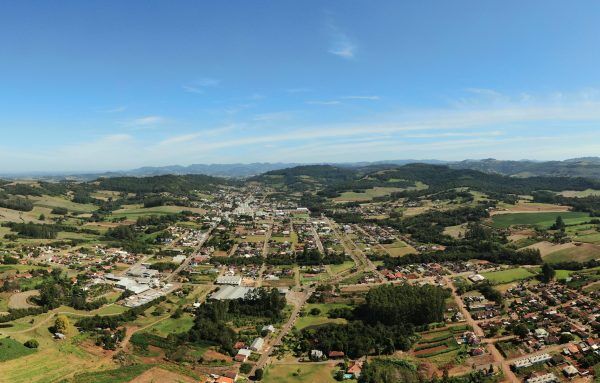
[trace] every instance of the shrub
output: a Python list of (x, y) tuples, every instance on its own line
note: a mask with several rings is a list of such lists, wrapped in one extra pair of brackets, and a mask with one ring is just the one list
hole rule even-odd
[(24, 347), (25, 346), (31, 349), (37, 349), (39, 346), (39, 342), (35, 339), (30, 339), (24, 343)]

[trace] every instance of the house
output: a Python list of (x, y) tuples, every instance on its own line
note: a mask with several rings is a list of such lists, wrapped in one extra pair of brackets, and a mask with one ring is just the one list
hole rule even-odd
[(252, 353), (252, 350), (248, 349), (239, 349), (238, 352), (234, 358), (235, 360), (240, 362), (244, 362), (249, 358)]
[(317, 350), (315, 349), (310, 351), (310, 359), (313, 360), (322, 360), (324, 356), (323, 352), (321, 350)]
[(329, 358), (331, 359), (342, 358), (345, 356), (344, 352), (340, 351), (330, 351), (328, 355)]
[(259, 337), (254, 340), (250, 347), (250, 349), (257, 352), (261, 350), (264, 345), (264, 339)]
[(534, 376), (526, 380), (526, 383), (544, 383), (557, 382), (558, 380), (554, 373), (549, 373), (541, 375), (535, 376)]
[(535, 330), (535, 336), (539, 339), (548, 337), (548, 331), (542, 328), (539, 328)]
[(547, 353), (546, 353), (538, 355), (527, 358), (522, 358), (514, 361), (513, 365), (516, 369), (529, 367), (535, 364), (544, 363), (551, 360), (553, 358)]
[(273, 325), (269, 325), (267, 326), (263, 326), (261, 330), (261, 332), (265, 332), (266, 331), (270, 333), (276, 332), (275, 331), (275, 329)]
[(580, 352), (578, 346), (572, 343), (569, 343), (566, 348), (568, 350), (568, 354), (573, 355), (573, 354), (577, 354)]
[(246, 346), (244, 342), (240, 341), (239, 341), (234, 344), (233, 348), (237, 350), (244, 348)]
[(579, 371), (574, 366), (570, 365), (567, 366), (562, 369), (564, 375), (568, 377), (572, 377), (579, 374)]
[(479, 274), (471, 274), (473, 275), (469, 275), (468, 278), (470, 280), (474, 283), (479, 282), (485, 280), (485, 278), (483, 275)]
[(225, 285), (240, 286), (242, 281), (242, 277), (238, 275), (239, 276), (233, 275), (226, 275), (222, 276), (219, 276), (216, 281), (215, 283), (221, 285)]
[(352, 375), (354, 377), (353, 378), (357, 379), (359, 378), (362, 371), (362, 362), (355, 361), (347, 370), (347, 373)]

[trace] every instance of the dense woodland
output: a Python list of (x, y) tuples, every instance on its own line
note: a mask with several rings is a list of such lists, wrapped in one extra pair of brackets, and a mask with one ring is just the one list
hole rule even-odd
[(364, 303), (356, 308), (348, 324), (329, 324), (313, 328), (308, 328), (302, 331), (302, 346), (304, 350), (319, 349), (327, 353), (331, 351), (342, 351), (350, 357), (355, 358), (366, 355), (390, 354), (398, 350), (408, 350), (415, 340), (415, 328), (442, 320), (445, 307), (445, 299), (450, 296), (448, 291), (434, 286), (422, 286), (400, 285), (398, 286), (381, 286), (369, 290)]
[(274, 323), (282, 319), (282, 312), (286, 304), (285, 298), (275, 289), (260, 288), (248, 293), (245, 297), (228, 301), (209, 301), (203, 304), (195, 310), (194, 326), (185, 335), (185, 340), (195, 343), (210, 343), (218, 345), (225, 352), (234, 355), (233, 345), (236, 340), (236, 333), (227, 323), (233, 319), (245, 316), (267, 318)]

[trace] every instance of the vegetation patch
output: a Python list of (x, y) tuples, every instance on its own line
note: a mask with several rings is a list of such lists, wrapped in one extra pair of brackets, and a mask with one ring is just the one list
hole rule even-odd
[(35, 352), (35, 350), (31, 348), (25, 346), (19, 342), (11, 338), (4, 338), (0, 340), (0, 362), (4, 362), (13, 359), (19, 358), (24, 356), (29, 355)]
[(73, 378), (73, 382), (100, 383), (125, 383), (130, 381), (143, 373), (153, 366), (142, 364), (138, 365), (128, 366), (116, 369), (103, 371), (89, 372), (77, 375)]

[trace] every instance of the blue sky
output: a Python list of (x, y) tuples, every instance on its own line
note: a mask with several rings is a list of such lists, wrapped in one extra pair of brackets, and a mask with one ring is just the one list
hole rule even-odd
[(533, 159), (559, 159), (600, 154), (600, 25), (597, 21), (600, 5), (597, 1), (347, 1), (239, 1), (30, 1), (4, 2), (0, 7), (0, 171), (91, 171), (174, 164), (250, 162), (340, 162), (414, 158), (456, 160), (468, 158)]

